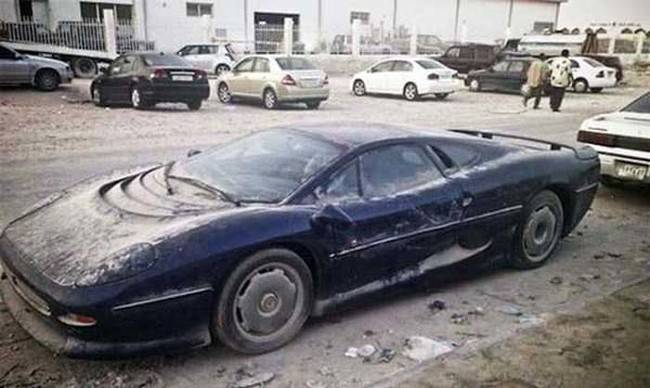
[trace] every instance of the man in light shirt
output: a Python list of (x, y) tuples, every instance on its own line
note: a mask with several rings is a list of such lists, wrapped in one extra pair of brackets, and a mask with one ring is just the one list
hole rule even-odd
[(565, 49), (561, 52), (561, 56), (553, 59), (550, 64), (550, 83), (551, 87), (550, 94), (550, 106), (553, 112), (559, 112), (566, 88), (569, 87), (572, 81), (571, 62), (568, 58), (569, 54), (569, 50)]
[(534, 104), (533, 109), (538, 109), (547, 77), (548, 68), (545, 62), (546, 58), (545, 54), (543, 52), (538, 59), (533, 60), (529, 67), (527, 74), (527, 83), (529, 91), (523, 98), (523, 104), (526, 108), (529, 99), (534, 98)]

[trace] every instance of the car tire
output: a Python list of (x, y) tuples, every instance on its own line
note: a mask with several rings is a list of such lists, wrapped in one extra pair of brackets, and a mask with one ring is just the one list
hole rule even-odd
[(136, 86), (131, 89), (130, 95), (131, 97), (131, 104), (133, 108), (139, 110), (143, 110), (149, 108), (151, 105), (145, 99), (139, 87)]
[(542, 266), (549, 258), (557, 248), (561, 236), (564, 223), (564, 211), (561, 200), (555, 193), (549, 190), (544, 190), (533, 197), (522, 211), (522, 218), (515, 232), (514, 247), (510, 262), (515, 268), (524, 269), (530, 269)]
[(218, 87), (217, 94), (218, 94), (218, 98), (220, 102), (226, 104), (232, 102), (232, 96), (228, 86), (225, 82), (221, 82)]
[(414, 83), (410, 82), (404, 86), (403, 90), (403, 94), (404, 98), (408, 101), (414, 101), (418, 99), (419, 97), (417, 87)]
[(223, 64), (219, 64), (215, 69), (215, 75), (218, 77), (229, 71), (230, 71), (230, 67), (227, 65)]
[(319, 108), (321, 102), (319, 101), (309, 101), (311, 102), (306, 102), (307, 108), (311, 110), (315, 110)]
[(35, 83), (38, 89), (44, 91), (53, 91), (57, 89), (60, 82), (59, 75), (53, 70), (47, 69), (43, 69), (45, 70), (41, 70), (36, 74)]
[(362, 80), (358, 79), (353, 82), (353, 92), (355, 96), (362, 96), (366, 95), (366, 89), (365, 84)]
[(196, 111), (200, 109), (202, 105), (202, 101), (201, 99), (197, 99), (189, 102), (187, 102), (188, 109), (192, 111)]
[(603, 91), (603, 88), (602, 87), (598, 87), (596, 88), (592, 87), (591, 89), (590, 87), (590, 91), (593, 93), (599, 93)]
[(100, 88), (95, 85), (92, 85), (91, 88), (90, 92), (91, 96), (91, 99), (94, 105), (100, 107), (104, 107), (107, 105), (105, 101), (104, 97), (101, 92)]
[(278, 101), (276, 93), (270, 88), (268, 88), (264, 90), (263, 95), (263, 99), (262, 97), (264, 107), (269, 110), (272, 110), (278, 107)]
[(434, 95), (436, 99), (441, 100), (443, 100), (447, 98), (450, 94), (451, 93), (435, 93)]
[(96, 76), (98, 68), (96, 63), (93, 59), (82, 57), (77, 57), (72, 62), (72, 66), (75, 76), (79, 78), (92, 78)]
[(481, 91), (482, 85), (481, 87), (481, 83), (477, 78), (473, 78), (469, 80), (469, 90), (473, 92), (477, 92)]
[(589, 87), (588, 83), (585, 79), (582, 78), (576, 79), (573, 84), (573, 88), (575, 92), (580, 93), (584, 93), (588, 91)]
[(218, 338), (222, 343), (236, 351), (247, 354), (259, 354), (271, 351), (285, 345), (296, 336), (311, 313), (313, 302), (313, 284), (311, 272), (303, 259), (294, 252), (284, 249), (266, 249), (246, 258), (230, 273), (215, 303), (211, 326), (213, 337)]

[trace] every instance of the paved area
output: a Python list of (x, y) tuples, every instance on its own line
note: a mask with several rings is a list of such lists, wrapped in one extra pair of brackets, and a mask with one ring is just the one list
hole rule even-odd
[[(575, 233), (564, 240), (554, 259), (541, 269), (525, 272), (512, 271), (498, 264), (444, 271), (427, 280), (417, 289), (403, 290), (395, 295), (317, 320), (311, 320), (297, 339), (278, 352), (254, 357), (239, 356), (217, 345), (189, 353), (118, 362), (90, 362), (55, 358), (22, 332), (0, 303), (0, 386), (21, 385), (223, 387), (232, 386), (244, 376), (268, 371), (276, 375), (268, 387), (356, 387), (377, 384), (390, 386), (423, 366), (401, 355), (405, 338), (420, 335), (454, 344), (454, 355), (471, 354), (527, 328), (548, 321), (557, 312), (571, 312), (650, 275), (650, 190), (636, 187), (613, 188), (601, 188), (592, 209)], [(644, 91), (636, 88), (620, 88), (597, 95), (568, 94), (561, 113), (550, 113), (545, 100), (543, 110), (524, 109), (518, 96), (501, 94), (460, 92), (443, 101), (427, 100), (411, 103), (392, 97), (355, 97), (350, 94), (347, 78), (332, 78), (332, 97), (317, 111), (310, 111), (301, 106), (291, 106), (272, 112), (255, 105), (223, 105), (211, 98), (200, 111), (190, 112), (182, 105), (165, 105), (151, 111), (135, 111), (128, 108), (101, 109), (87, 103), (87, 82), (78, 82), (53, 93), (41, 93), (26, 89), (1, 89), (0, 95), (0, 225), (5, 224), (31, 203), (89, 175), (117, 168), (180, 157), (193, 148), (203, 148), (261, 128), (294, 123), (347, 121), (388, 123), (429, 128), (468, 128), (491, 129), (574, 144), (578, 124), (591, 115), (616, 109)], [(344, 357), (347, 348), (368, 344), (396, 351), (396, 356), (389, 362), (375, 363)], [(428, 306), (435, 300), (444, 301), (445, 310), (433, 310)]]

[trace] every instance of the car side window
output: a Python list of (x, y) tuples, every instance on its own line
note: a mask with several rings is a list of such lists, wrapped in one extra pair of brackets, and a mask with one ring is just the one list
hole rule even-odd
[(507, 71), (507, 70), (509, 63), (504, 61), (505, 62), (499, 62), (493, 66), (493, 70), (497, 72), (503, 72)]
[(580, 67), (578, 62), (574, 60), (570, 60), (571, 64), (571, 68), (578, 68)]
[(455, 47), (448, 49), (446, 56), (449, 57), (454, 57), (456, 58), (460, 56), (460, 48), (456, 47)]
[(15, 59), (15, 55), (13, 51), (4, 47), (0, 46), (0, 59)]
[(480, 157), (480, 153), (473, 147), (468, 145), (449, 143), (444, 143), (431, 146), (432, 151), (436, 154), (445, 165), (447, 170), (458, 168), (465, 168), (473, 165), (479, 161)]
[(355, 159), (354, 161), (350, 162), (341, 169), (330, 178), (329, 181), (315, 190), (314, 195), (319, 203), (334, 203), (352, 199), (356, 199), (360, 198), (358, 171), (358, 161)]
[(134, 70), (136, 64), (136, 60), (135, 56), (129, 55), (124, 58), (124, 63), (120, 71), (120, 74), (123, 74), (128, 73)]
[(392, 71), (397, 72), (408, 72), (413, 70), (413, 65), (410, 63), (406, 61), (395, 61), (394, 65), (393, 66)]
[(461, 47), (459, 57), (465, 59), (473, 59), (474, 55), (473, 49), (469, 47)]
[(255, 58), (247, 58), (243, 60), (233, 69), (237, 72), (251, 72), (253, 67), (254, 61)]
[(387, 62), (383, 62), (376, 65), (371, 68), (371, 72), (386, 72), (391, 71), (394, 61), (385, 61)]
[(118, 58), (114, 60), (111, 64), (109, 68), (109, 74), (112, 75), (117, 75), (122, 73), (122, 69), (125, 63), (125, 57), (118, 57)]
[(266, 58), (256, 58), (254, 66), (254, 72), (269, 72), (270, 70), (269, 60)]
[(517, 74), (521, 74), (523, 72), (524, 68), (524, 63), (520, 61), (514, 61), (510, 63), (508, 70), (509, 73)]
[(490, 47), (478, 47), (477, 50), (477, 58), (482, 59), (487, 59), (491, 58), (493, 51)]
[(388, 146), (369, 151), (360, 156), (362, 194), (366, 197), (385, 197), (426, 185), (443, 177), (441, 173), (423, 147), (410, 145), (396, 145)]

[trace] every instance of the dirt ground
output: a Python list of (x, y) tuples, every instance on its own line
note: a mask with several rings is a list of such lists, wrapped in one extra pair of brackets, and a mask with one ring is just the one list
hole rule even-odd
[[(616, 350), (595, 335), (561, 345), (553, 342), (555, 333), (594, 330), (588, 320), (580, 330), (581, 320), (563, 321), (555, 315), (576, 316), (587, 305), (602, 300), (631, 284), (650, 279), (650, 189), (632, 186), (612, 188), (601, 187), (590, 212), (575, 231), (563, 241), (552, 261), (535, 271), (515, 271), (496, 263), (451, 268), (421, 282), (417, 289), (407, 289), (321, 319), (311, 319), (296, 340), (279, 351), (255, 357), (240, 356), (217, 344), (193, 352), (111, 362), (92, 362), (55, 357), (20, 329), (0, 300), (0, 386), (129, 387), (235, 387), (243, 378), (271, 372), (275, 377), (266, 387), (335, 388), (371, 386), (396, 386), (405, 378), (417, 376), (421, 384), (455, 384), (499, 386), (490, 379), (501, 377), (547, 387), (557, 380), (542, 381), (542, 375), (506, 375), (503, 371), (520, 361), (542, 363), (533, 351), (547, 352), (556, 358), (557, 348), (566, 347), (565, 357), (583, 357), (588, 365), (600, 362), (615, 368)], [(625, 86), (596, 95), (568, 93), (561, 113), (551, 113), (545, 100), (541, 110), (523, 109), (519, 95), (459, 92), (443, 102), (430, 99), (413, 103), (391, 97), (353, 97), (349, 91), (349, 78), (331, 77), (332, 97), (316, 112), (297, 105), (270, 112), (252, 104), (222, 105), (212, 97), (199, 112), (190, 112), (181, 105), (165, 105), (150, 111), (136, 111), (126, 108), (99, 109), (88, 103), (88, 83), (80, 80), (53, 93), (41, 93), (27, 89), (0, 89), (0, 228), (30, 204), (85, 177), (109, 170), (181, 157), (191, 148), (201, 149), (259, 129), (292, 123), (349, 121), (387, 123), (428, 128), (470, 128), (494, 130), (575, 144), (576, 129), (585, 118), (620, 107), (648, 89)], [(419, 363), (402, 355), (406, 337), (423, 336), (454, 344), (454, 350), (443, 362), (457, 377), (452, 378), (440, 371), (438, 361)], [(396, 352), (389, 362), (365, 362), (343, 356), (348, 348), (368, 344)], [(550, 376), (570, 374), (574, 365), (554, 359), (542, 370)], [(649, 337), (647, 326), (636, 325), (612, 331), (614, 336)], [(559, 327), (549, 339), (535, 336), (536, 330), (548, 330), (551, 324)], [(483, 349), (501, 349), (506, 346), (494, 360), (483, 360)], [(526, 341), (526, 349), (507, 343), (510, 338)], [(442, 311), (429, 308), (435, 300), (445, 302)], [(430, 375), (420, 375), (429, 365), (433, 368)], [(626, 384), (624, 375), (611, 381)], [(517, 315), (503, 313), (516, 308)]]

